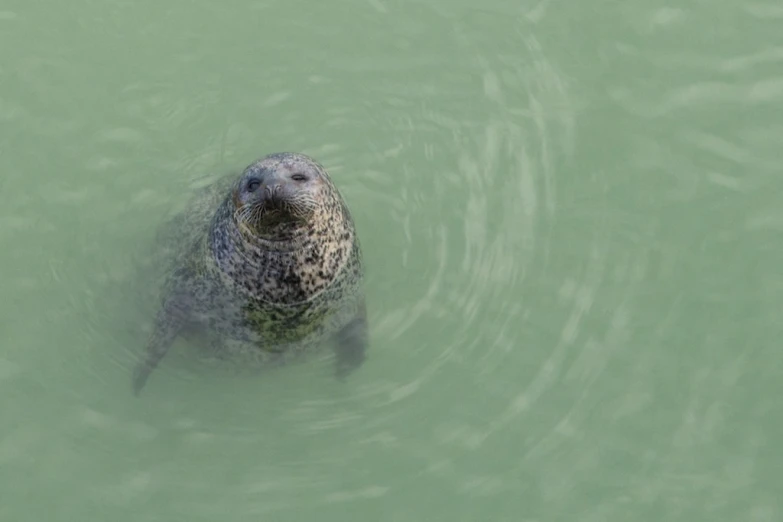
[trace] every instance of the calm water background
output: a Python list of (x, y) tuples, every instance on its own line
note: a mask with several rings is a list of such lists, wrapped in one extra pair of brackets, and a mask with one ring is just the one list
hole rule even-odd
[[(783, 296), (783, 6), (773, 1), (606, 2), (489, 0), (285, 2), (281, 1), (2, 1), (0, 11), (0, 521), (562, 521), (783, 521), (783, 367), (781, 359)], [(258, 157), (282, 149), (311, 153), (329, 168), (353, 210), (365, 252), (372, 346), (366, 365), (345, 384), (335, 382), (326, 359), (256, 378), (236, 378), (200, 367), (179, 342), (138, 399), (130, 394), (130, 363), (144, 340), (127, 325), (155, 310), (140, 310), (123, 288), (136, 286), (134, 267), (157, 227), (203, 180), (240, 169)]]

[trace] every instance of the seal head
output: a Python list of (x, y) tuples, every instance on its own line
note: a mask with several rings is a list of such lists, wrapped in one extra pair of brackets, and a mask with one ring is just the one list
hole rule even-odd
[(247, 232), (265, 241), (291, 241), (306, 232), (308, 222), (316, 211), (327, 181), (321, 168), (313, 162), (292, 154), (276, 154), (267, 157), (247, 168), (237, 182), (233, 192), (233, 202), (235, 209), (235, 217), (237, 224)]

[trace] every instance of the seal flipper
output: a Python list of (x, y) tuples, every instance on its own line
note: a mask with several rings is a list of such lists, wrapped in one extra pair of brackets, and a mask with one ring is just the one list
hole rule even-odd
[(134, 395), (138, 396), (152, 372), (168, 351), (170, 346), (186, 325), (190, 307), (190, 299), (184, 294), (179, 293), (168, 298), (157, 314), (154, 329), (148, 341), (145, 353), (142, 360), (136, 366), (133, 372), (132, 383)]
[(336, 369), (336, 375), (337, 379), (342, 381), (351, 373), (360, 367), (363, 363), (366, 357), (366, 351), (368, 344), (368, 327), (366, 315), (366, 306), (363, 299), (359, 305), (356, 316), (349, 323), (336, 333), (335, 337)]

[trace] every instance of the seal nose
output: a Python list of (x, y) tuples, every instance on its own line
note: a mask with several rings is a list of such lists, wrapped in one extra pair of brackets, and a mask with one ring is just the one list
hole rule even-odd
[(257, 197), (262, 201), (273, 203), (278, 202), (283, 196), (285, 191), (284, 187), (286, 180), (281, 173), (274, 169), (267, 168), (263, 168), (255, 173), (258, 188)]
[(263, 198), (268, 204), (275, 205), (281, 202), (282, 198), (283, 188), (280, 183), (274, 182), (268, 184), (264, 184), (263, 191)]
[(276, 183), (270, 184), (264, 184), (264, 193), (267, 198), (272, 199), (276, 198), (280, 192), (280, 185)]

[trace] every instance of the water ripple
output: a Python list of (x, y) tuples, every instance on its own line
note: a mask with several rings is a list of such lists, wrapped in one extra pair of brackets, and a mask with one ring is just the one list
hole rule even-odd
[[(51, 257), (30, 268), (30, 274), (47, 273), (45, 284), (70, 291), (48, 301), (52, 311), (22, 326), (45, 330), (36, 347), (26, 347), (40, 377), (13, 393), (56, 396), (48, 406), (62, 412), (51, 421), (41, 413), (7, 432), (0, 444), (0, 462), (19, 465), (38, 450), (51, 483), (70, 493), (72, 475), (84, 476), (88, 501), (126, 509), (155, 498), (165, 484), (172, 510), (181, 516), (218, 518), (228, 511), (256, 515), (381, 499), (404, 488), (410, 476), (422, 476), (453, 491), (486, 497), (520, 490), (519, 468), (544, 458), (571, 459), (585, 471), (596, 454), (570, 455), (566, 443), (579, 435), (598, 406), (593, 390), (628, 343), (633, 293), (655, 246), (655, 230), (632, 207), (607, 209), (610, 187), (602, 171), (586, 169), (567, 183), (560, 176), (577, 148), (576, 110), (570, 85), (529, 27), (512, 29), (500, 50), (484, 38), (504, 17), (483, 13), (475, 25), (463, 26), (455, 16), (450, 70), (439, 81), (422, 71), (434, 62), (432, 54), (388, 69), (366, 59), (342, 63), (341, 75), (319, 76), (300, 91), (273, 78), (264, 93), (241, 101), (235, 121), (224, 121), (209, 111), (225, 104), (227, 95), (209, 78), (205, 88), (187, 92), (171, 76), (160, 82), (136, 81), (116, 90), (121, 105), (117, 118), (86, 136), (85, 154), (74, 154), (74, 169), (90, 171), (92, 182), (64, 189), (48, 200), (74, 219), (66, 225), (81, 233), (60, 238), (57, 220), (37, 228), (38, 239), (49, 241)], [(261, 378), (227, 375), (200, 367), (180, 341), (157, 373), (156, 386), (136, 400), (129, 393), (132, 350), (140, 349), (155, 307), (156, 276), (140, 282), (134, 270), (151, 268), (142, 249), (165, 214), (183, 204), (188, 191), (258, 148), (258, 124), (239, 113), (252, 108), (279, 114), (269, 134), (320, 159), (329, 168), (352, 206), (368, 261), (367, 282), (373, 341), (367, 364), (344, 385), (331, 380), (330, 355)], [(324, 143), (309, 144), (300, 126), (312, 124), (306, 110), (295, 110), (314, 84), (320, 89), (355, 89), (319, 114)], [(685, 132), (682, 138), (723, 159), (746, 161), (749, 154), (741, 141), (704, 132)], [(692, 85), (659, 101), (657, 114), (703, 99), (710, 87)], [(181, 154), (172, 135), (185, 129), (210, 127), (208, 117), (226, 123), (215, 133), (193, 137)], [(24, 372), (12, 349), (0, 359), (0, 379), (15, 380)], [(3, 239), (20, 240), (31, 227), (1, 215)], [(613, 93), (625, 107), (648, 109), (632, 89), (620, 85)], [(547, 495), (567, 494), (570, 485), (552, 473), (542, 479)], [(389, 75), (374, 85), (372, 104), (356, 86), (369, 73)], [(649, 165), (664, 156), (642, 139), (635, 153)], [(632, 412), (648, 399), (637, 389), (617, 411)], [(777, 83), (771, 82), (756, 89), (757, 100), (777, 96)], [(550, 3), (542, 2), (528, 14), (530, 22), (542, 21)], [(355, 142), (329, 137), (334, 129), (355, 133)], [(424, 26), (410, 34), (410, 46), (428, 35)], [(70, 384), (47, 382), (47, 375), (70, 375)], [(718, 101), (736, 94), (728, 87), (711, 95)], [(518, 449), (512, 456), (488, 451), (495, 446)], [(573, 210), (580, 197), (594, 204)], [(410, 70), (421, 74), (419, 83), (407, 77)], [(574, 245), (572, 249), (553, 249), (555, 243)], [(89, 214), (74, 210), (90, 202)]]

